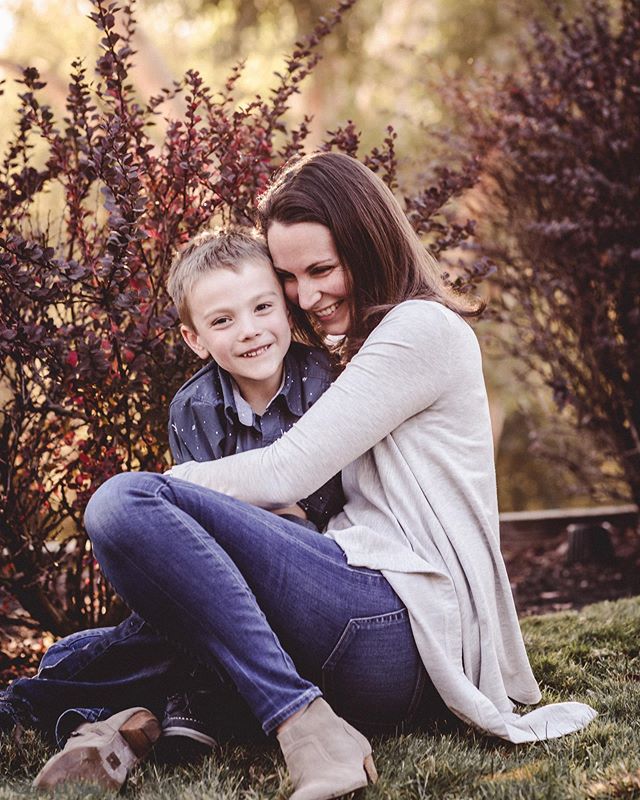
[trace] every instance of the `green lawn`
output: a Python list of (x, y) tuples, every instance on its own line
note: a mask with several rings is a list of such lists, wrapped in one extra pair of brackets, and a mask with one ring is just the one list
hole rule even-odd
[[(593, 605), (581, 611), (527, 618), (521, 622), (533, 668), (543, 687), (543, 701), (550, 702), (565, 699), (583, 700), (596, 707), (601, 715), (581, 733), (540, 744), (513, 746), (487, 739), (468, 730), (447, 734), (421, 733), (373, 742), (380, 782), (362, 795), (365, 800), (431, 798), (490, 798), (568, 800), (575, 798), (640, 798), (640, 598)], [(197, 768), (167, 771), (148, 763), (132, 776), (124, 795), (142, 800), (213, 800), (284, 798), (289, 792), (283, 762), (275, 745), (262, 748), (226, 747)], [(19, 747), (8, 741), (2, 742), (0, 800), (42, 796), (29, 785), (47, 753), (37, 738), (25, 734)], [(102, 797), (106, 794), (92, 787), (67, 787), (55, 795), (66, 800)]]

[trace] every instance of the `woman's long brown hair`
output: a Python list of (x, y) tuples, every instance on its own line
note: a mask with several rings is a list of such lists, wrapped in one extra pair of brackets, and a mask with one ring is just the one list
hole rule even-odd
[[(353, 157), (338, 153), (320, 152), (298, 159), (284, 167), (259, 202), (257, 222), (265, 237), (272, 222), (288, 225), (303, 222), (319, 223), (330, 229), (341, 264), (345, 267), (351, 299), (351, 322), (343, 358), (348, 361), (385, 314), (396, 305), (408, 299), (428, 299), (437, 301), (464, 317), (481, 314), (483, 304), (456, 293), (445, 284), (437, 262), (420, 241), (391, 191), (380, 178)], [(305, 315), (296, 314), (296, 321), (309, 340), (317, 343), (317, 333)]]

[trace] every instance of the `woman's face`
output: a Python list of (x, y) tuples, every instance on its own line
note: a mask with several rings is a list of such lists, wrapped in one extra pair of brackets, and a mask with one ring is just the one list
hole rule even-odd
[(286, 225), (279, 222), (273, 222), (268, 229), (267, 240), (276, 271), (282, 281), (285, 293), (289, 301), (299, 306), (330, 335), (342, 335), (348, 332), (350, 325), (350, 300), (346, 278), (346, 268), (340, 263), (331, 232), (322, 224), (305, 222)]

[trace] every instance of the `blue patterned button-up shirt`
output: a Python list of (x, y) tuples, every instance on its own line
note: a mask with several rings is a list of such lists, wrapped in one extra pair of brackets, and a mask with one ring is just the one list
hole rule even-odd
[[(329, 386), (332, 379), (329, 357), (322, 351), (293, 342), (285, 357), (284, 383), (261, 417), (254, 413), (252, 424), (244, 424), (239, 419), (235, 401), (231, 376), (213, 361), (201, 369), (178, 390), (170, 405), (169, 420), (169, 442), (175, 462), (212, 460), (250, 449), (268, 446), (289, 429)], [(310, 496), (299, 502), (310, 520), (321, 530), (325, 528), (330, 517), (340, 511), (345, 502), (339, 473)]]

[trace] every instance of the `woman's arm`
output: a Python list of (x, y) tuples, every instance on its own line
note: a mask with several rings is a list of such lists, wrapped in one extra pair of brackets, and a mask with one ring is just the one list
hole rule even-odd
[(264, 508), (275, 508), (290, 505), (319, 487), (333, 475), (360, 456), (406, 420), (434, 403), (448, 385), (452, 353), (452, 340), (460, 340), (460, 327), (466, 324), (434, 301), (409, 301), (394, 308), (374, 330), (343, 372), (332, 385), (289, 431), (269, 447), (230, 456), (214, 462), (191, 462), (172, 468), (169, 475), (202, 485)]

